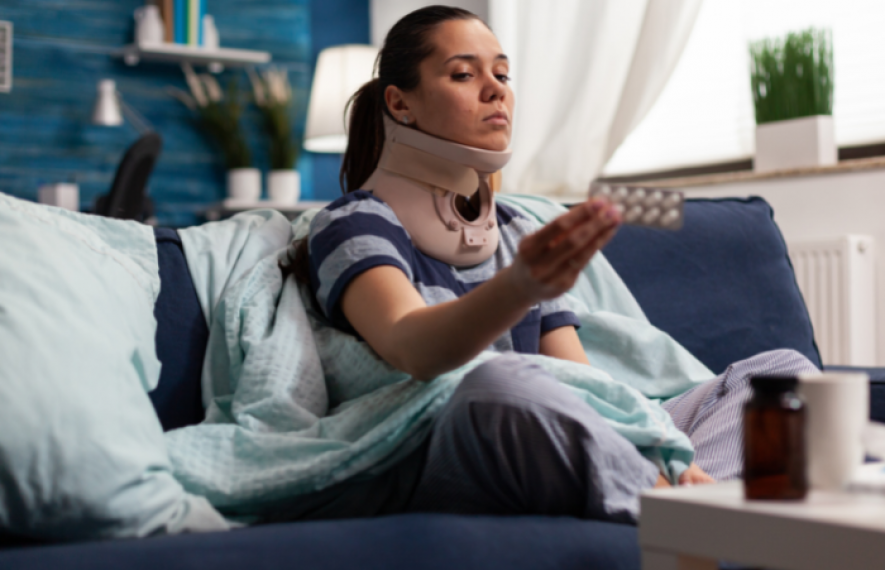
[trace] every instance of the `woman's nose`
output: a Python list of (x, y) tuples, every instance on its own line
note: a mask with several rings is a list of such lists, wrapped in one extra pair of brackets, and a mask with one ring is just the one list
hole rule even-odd
[(487, 74), (481, 95), (482, 101), (487, 102), (503, 99), (506, 93), (505, 85), (496, 77), (492, 74)]

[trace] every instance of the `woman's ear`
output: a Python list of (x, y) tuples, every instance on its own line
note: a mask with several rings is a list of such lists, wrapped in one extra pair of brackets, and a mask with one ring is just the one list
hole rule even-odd
[(405, 100), (404, 93), (397, 87), (392, 85), (388, 85), (384, 93), (384, 99), (388, 109), (391, 114), (398, 122), (402, 122), (402, 117), (410, 117), (410, 110), (409, 106)]

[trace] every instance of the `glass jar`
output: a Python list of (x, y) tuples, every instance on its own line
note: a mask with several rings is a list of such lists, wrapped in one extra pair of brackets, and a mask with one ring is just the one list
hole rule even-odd
[(795, 391), (799, 380), (793, 377), (760, 376), (750, 379), (754, 397), (744, 406), (744, 486), (746, 499), (793, 500), (803, 499), (807, 492), (805, 443), (805, 406)]

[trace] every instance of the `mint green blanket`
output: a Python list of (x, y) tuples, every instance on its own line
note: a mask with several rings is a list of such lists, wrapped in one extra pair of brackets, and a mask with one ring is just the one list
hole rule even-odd
[[(180, 231), (187, 260), (211, 332), (202, 379), (207, 418), (203, 423), (167, 433), (167, 444), (176, 475), (189, 492), (203, 495), (225, 512), (242, 515), (257, 514), (276, 501), (315, 491), (357, 475), (381, 469), (410, 452), (429, 433), (433, 419), (465, 374), (496, 354), (486, 351), (469, 364), (424, 383), (388, 366), (365, 343), (318, 322), (305, 309), (306, 294), (290, 279), (284, 282), (277, 266), (292, 238), (305, 236), (312, 212), (291, 224), (275, 211), (253, 211), (223, 221)], [(693, 450), (687, 437), (677, 430), (658, 400), (676, 395), (714, 375), (672, 339), (649, 323), (630, 293), (602, 255), (596, 256), (567, 298), (583, 324), (579, 334), (593, 367), (540, 356), (529, 356), (574, 390), (674, 480), (692, 460)], [(564, 211), (562, 207), (540, 198), (502, 196), (501, 200), (543, 223)]]

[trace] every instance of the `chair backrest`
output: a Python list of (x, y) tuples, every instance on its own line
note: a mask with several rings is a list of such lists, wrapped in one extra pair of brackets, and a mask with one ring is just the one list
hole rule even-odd
[(146, 188), (148, 180), (162, 149), (162, 139), (156, 132), (149, 132), (141, 137), (127, 149), (117, 169), (110, 192), (96, 203), (95, 213), (108, 217), (144, 221), (147, 196)]
[(821, 363), (807, 309), (798, 287), (783, 238), (773, 219), (771, 207), (761, 198), (753, 197), (748, 199), (688, 200), (685, 206), (685, 226), (681, 231), (673, 232), (628, 226), (622, 228), (603, 252), (630, 289), (652, 323), (672, 336), (716, 373), (722, 372), (729, 364), (764, 351), (781, 348), (792, 348), (803, 354), (819, 367)]

